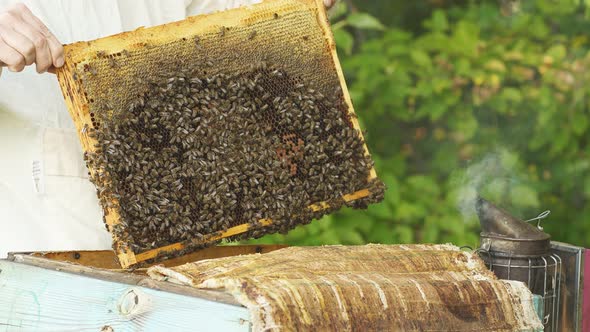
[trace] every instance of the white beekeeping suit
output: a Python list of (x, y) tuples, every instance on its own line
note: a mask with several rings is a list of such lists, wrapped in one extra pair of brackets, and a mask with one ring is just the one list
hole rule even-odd
[[(93, 185), (89, 182), (86, 168), (82, 159), (82, 152), (73, 123), (67, 111), (56, 77), (50, 74), (38, 75), (32, 65), (20, 73), (12, 73), (5, 69), (0, 77), (0, 259), (8, 252), (58, 250), (111, 249), (111, 240), (102, 222), (102, 215)], [(258, 0), (38, 0), (24, 0), (24, 4), (46, 25), (63, 44), (94, 39), (134, 29), (141, 26), (152, 26), (183, 19), (188, 16), (211, 12), (259, 2)], [(18, 1), (0, 0), (0, 14), (5, 8)]]

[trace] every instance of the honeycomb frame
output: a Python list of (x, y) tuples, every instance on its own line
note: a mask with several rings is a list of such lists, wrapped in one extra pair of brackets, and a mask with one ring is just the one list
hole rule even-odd
[[(258, 4), (208, 15), (193, 16), (184, 20), (150, 28), (145, 28), (87, 42), (79, 42), (65, 46), (65, 65), (56, 72), (69, 112), (75, 123), (83, 149), (86, 153), (96, 151), (98, 142), (90, 133), (89, 128), (94, 128), (96, 124), (90, 106), (91, 101), (80, 80), (79, 73), (92, 71), (91, 64), (101, 53), (115, 59), (123, 53), (136, 51), (146, 47), (157, 47), (158, 45), (192, 36), (210, 33), (224, 33), (225, 29), (242, 26), (248, 26), (261, 21), (267, 21), (294, 11), (306, 13), (317, 21), (318, 32), (322, 34), (327, 53), (334, 65), (332, 69), (336, 72), (352, 126), (357, 130), (364, 147), (365, 153), (369, 155), (352, 103), (336, 51), (336, 47), (322, 0), (268, 0)], [(247, 223), (232, 227), (226, 230), (209, 234), (202, 239), (176, 243), (139, 253), (135, 253), (125, 242), (118, 239), (111, 229), (122, 222), (116, 200), (114, 198), (111, 207), (103, 207), (107, 227), (113, 236), (114, 249), (122, 267), (127, 268), (155, 259), (173, 252), (181, 252), (189, 246), (210, 244), (222, 239), (231, 237), (248, 232), (253, 226)], [(356, 201), (371, 196), (371, 190), (367, 188), (346, 194), (342, 198), (344, 202), (352, 204)], [(330, 209), (330, 203), (325, 201), (310, 205), (309, 209), (314, 212)], [(370, 168), (367, 184), (377, 178), (376, 169)], [(267, 226), (274, 222), (267, 218), (259, 220), (259, 225)], [(96, 169), (89, 165), (89, 174), (95, 175)]]

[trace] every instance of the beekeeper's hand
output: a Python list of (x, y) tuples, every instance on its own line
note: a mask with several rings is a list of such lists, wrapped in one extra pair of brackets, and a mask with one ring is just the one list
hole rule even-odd
[(60, 67), (64, 65), (63, 50), (62, 45), (43, 23), (36, 17), (32, 13), (24, 4), (20, 3), (0, 11), (0, 70), (5, 67), (14, 72), (19, 72), (23, 70), (25, 66), (31, 65), (35, 62), (37, 72), (41, 73), (45, 72), (52, 67)]
[(337, 0), (324, 0), (324, 3), (327, 9), (330, 9), (335, 4)]

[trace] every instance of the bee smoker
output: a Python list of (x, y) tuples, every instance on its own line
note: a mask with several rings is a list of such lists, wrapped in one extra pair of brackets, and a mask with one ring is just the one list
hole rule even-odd
[[(524, 282), (533, 293), (542, 297), (543, 301), (542, 315), (545, 331), (558, 331), (560, 315), (560, 296), (562, 272), (562, 260), (557, 254), (553, 253), (549, 234), (543, 232), (540, 224), (536, 227), (511, 215), (483, 198), (478, 197), (476, 204), (476, 209), (482, 229), (480, 247), (478, 251), (481, 257), (498, 278)], [(536, 220), (546, 216), (542, 214)]]

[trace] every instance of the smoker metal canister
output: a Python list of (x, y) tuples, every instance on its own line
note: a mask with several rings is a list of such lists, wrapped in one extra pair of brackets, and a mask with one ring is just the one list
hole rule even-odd
[(544, 232), (538, 227), (533, 226), (513, 216), (484, 199), (479, 197), (476, 202), (476, 209), (482, 229), (480, 247), (478, 251), (481, 257), (490, 269), (499, 279), (520, 281), (525, 283), (533, 294), (540, 295), (543, 299), (543, 305), (542, 312), (545, 331), (556, 331), (559, 323), (559, 312), (561, 273), (561, 261), (560, 257), (552, 253), (550, 235)]
[(525, 258), (541, 257), (546, 255), (550, 255), (551, 250), (550, 241), (550, 235), (531, 225), (511, 215), (483, 198), (479, 197), (476, 202), (476, 209), (482, 229), (481, 235), (481, 248), (500, 257)]
[(545, 295), (547, 284), (545, 278), (548, 269), (553, 262), (551, 251), (550, 235), (531, 225), (517, 218), (486, 200), (480, 197), (476, 201), (476, 209), (482, 228), (480, 250), (482, 258), (489, 268), (501, 279), (522, 281), (527, 284), (529, 288), (534, 294)]

